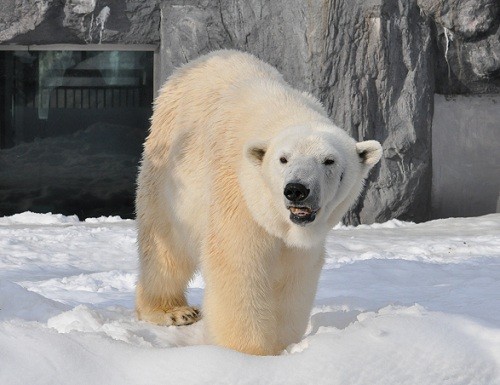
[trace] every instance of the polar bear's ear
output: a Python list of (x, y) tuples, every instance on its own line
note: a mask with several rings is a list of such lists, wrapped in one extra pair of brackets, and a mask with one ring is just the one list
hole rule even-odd
[(245, 153), (249, 160), (256, 165), (258, 165), (262, 164), (263, 159), (267, 150), (267, 143), (262, 141), (253, 141), (255, 142), (251, 142), (246, 145)]
[(361, 162), (365, 164), (370, 167), (374, 166), (380, 159), (382, 155), (382, 148), (379, 142), (374, 140), (365, 141), (356, 143), (356, 150), (358, 154), (361, 159)]

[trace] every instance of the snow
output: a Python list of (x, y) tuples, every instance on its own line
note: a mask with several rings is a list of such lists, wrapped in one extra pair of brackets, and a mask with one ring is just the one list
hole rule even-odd
[[(500, 385), (500, 214), (471, 218), (455, 218), (416, 224), (393, 220), (386, 223), (354, 227), (336, 226), (327, 239), (327, 255), (308, 329), (302, 341), (289, 347), (278, 357), (256, 357), (204, 344), (203, 321), (187, 327), (161, 327), (136, 320), (133, 312), (134, 292), (137, 270), (135, 221), (111, 217), (91, 218), (81, 223), (75, 216), (27, 213), (0, 218), (0, 384), (192, 384), (471, 384)], [(204, 283), (198, 274), (191, 282), (188, 296), (192, 304), (201, 305)]]

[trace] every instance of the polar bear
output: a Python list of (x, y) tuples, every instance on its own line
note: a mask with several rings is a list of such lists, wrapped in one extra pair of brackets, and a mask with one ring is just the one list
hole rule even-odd
[(200, 310), (187, 305), (185, 294), (186, 288), (196, 269), (200, 267), (206, 284), (203, 307), (204, 326), (210, 343), (257, 355), (276, 355), (290, 344), (298, 342), (305, 332), (324, 259), (325, 239), (328, 232), (342, 217), (359, 195), (368, 172), (381, 158), (381, 145), (375, 141), (356, 142), (330, 121), (323, 107), (316, 99), (289, 86), (274, 68), (249, 54), (230, 50), (223, 50), (208, 54), (178, 69), (164, 85), (155, 101), (150, 133), (146, 140), (138, 180), (136, 203), (140, 270), (136, 293), (136, 312), (140, 319), (163, 325), (188, 325), (200, 319)]

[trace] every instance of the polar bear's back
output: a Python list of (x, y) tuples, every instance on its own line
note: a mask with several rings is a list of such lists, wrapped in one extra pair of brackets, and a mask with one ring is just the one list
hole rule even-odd
[(232, 50), (221, 50), (210, 53), (190, 62), (176, 70), (166, 83), (165, 88), (175, 85), (177, 87), (180, 83), (182, 88), (187, 88), (192, 89), (193, 85), (199, 92), (201, 84), (209, 91), (217, 90), (222, 91), (229, 85), (249, 79), (265, 78), (281, 82), (283, 76), (273, 67), (250, 54), (244, 52)]
[[(255, 81), (261, 79), (283, 83), (282, 76), (275, 68), (247, 53), (230, 50), (221, 50), (201, 57), (177, 69), (169, 78), (160, 91), (155, 103), (155, 115), (152, 119), (159, 118), (167, 100), (169, 103), (182, 100), (183, 104), (192, 103), (192, 107), (199, 111), (206, 111), (207, 106), (216, 106), (219, 98), (226, 93), (228, 89), (238, 83), (242, 83), (249, 80)], [(177, 105), (176, 111), (180, 110)]]
[[(227, 106), (227, 98), (228, 90), (238, 84), (256, 82), (285, 84), (280, 73), (275, 68), (247, 53), (231, 50), (221, 50), (203, 56), (175, 70), (160, 90), (159, 94), (154, 103), (154, 111), (151, 121), (150, 134), (145, 144), (145, 154), (154, 157), (168, 154), (164, 151), (170, 148), (177, 134), (182, 134), (182, 130), (201, 129), (215, 112), (220, 112), (221, 106)], [(157, 160), (162, 163), (165, 159)], [(159, 152), (157, 148), (163, 149)]]
[[(163, 86), (154, 104), (154, 113), (152, 117), (150, 137), (146, 143), (146, 152), (150, 142), (160, 146), (163, 150), (170, 147), (171, 142), (177, 134), (182, 134), (182, 130), (197, 130), (196, 135), (207, 135), (207, 128), (212, 130), (214, 119), (232, 120), (238, 124), (226, 124), (223, 130), (231, 127), (241, 129), (240, 135), (247, 131), (242, 126), (242, 122), (252, 126), (251, 131), (259, 126), (266, 131), (257, 133), (257, 137), (268, 134), (272, 136), (275, 134), (269, 124), (258, 124), (263, 121), (267, 122), (271, 113), (279, 123), (279, 129), (285, 125), (303, 121), (328, 119), (326, 112), (320, 102), (309, 94), (298, 91), (285, 82), (281, 74), (272, 66), (250, 54), (233, 50), (222, 50), (210, 53), (188, 63), (175, 71)], [(208, 135), (220, 136), (221, 132), (216, 129)]]

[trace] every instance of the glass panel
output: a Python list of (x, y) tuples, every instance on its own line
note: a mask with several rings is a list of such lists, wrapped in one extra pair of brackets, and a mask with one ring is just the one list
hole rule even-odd
[(0, 51), (0, 216), (26, 211), (76, 214), (81, 218), (104, 215), (120, 215), (127, 218), (133, 217), (133, 204), (137, 167), (152, 111), (153, 85), (153, 52), (117, 51)]

